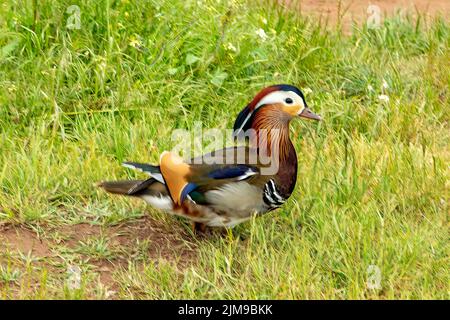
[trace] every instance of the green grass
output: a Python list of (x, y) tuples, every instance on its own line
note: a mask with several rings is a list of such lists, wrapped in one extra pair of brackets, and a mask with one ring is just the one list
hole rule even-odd
[[(284, 10), (272, 2), (248, 1), (74, 1), (3, 1), (0, 8), (0, 224), (29, 229), (47, 245), (50, 254), (42, 258), (0, 245), (0, 298), (107, 298), (344, 299), (448, 299), (450, 294), (448, 233), (449, 163), (450, 28), (447, 21), (392, 17), (376, 30), (355, 27), (350, 37), (333, 28), (328, 29), (293, 10)], [(300, 121), (292, 124), (291, 135), (299, 156), (298, 184), (290, 200), (279, 210), (234, 228), (227, 236), (215, 235), (202, 239), (190, 234), (188, 223), (150, 209), (143, 203), (106, 194), (92, 186), (97, 180), (142, 177), (119, 166), (123, 160), (157, 162), (160, 152), (172, 148), (170, 134), (175, 128), (192, 129), (196, 120), (206, 128), (231, 128), (237, 114), (261, 87), (277, 83), (291, 83), (309, 91), (306, 98), (312, 109), (324, 117), (322, 124)], [(122, 244), (111, 240), (125, 228), (138, 227), (146, 215), (161, 223), (149, 235), (169, 241), (170, 251), (160, 250), (157, 241), (138, 238)], [(102, 231), (85, 239), (77, 239), (70, 249), (66, 243), (67, 233), (84, 222)], [(74, 263), (83, 270), (80, 288), (71, 290), (66, 284), (66, 268)], [(81, 10), (81, 29), (66, 29), (68, 6), (78, 4)], [(380, 289), (367, 287), (369, 265), (376, 265), (381, 271)], [(268, 38), (263, 42), (255, 31), (264, 28)], [(380, 94), (389, 95), (389, 103), (378, 100)], [(107, 278), (101, 277), (103, 264), (108, 266)], [(384, 80), (389, 88), (381, 89)]]

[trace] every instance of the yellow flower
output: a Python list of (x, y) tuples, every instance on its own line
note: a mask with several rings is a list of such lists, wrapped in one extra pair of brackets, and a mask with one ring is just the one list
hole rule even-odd
[(13, 93), (16, 92), (17, 89), (15, 85), (14, 84), (10, 84), (7, 89), (9, 93)]
[(136, 36), (131, 36), (133, 37), (130, 37), (129, 41), (129, 45), (133, 47), (137, 48), (141, 46), (141, 42), (137, 38)]

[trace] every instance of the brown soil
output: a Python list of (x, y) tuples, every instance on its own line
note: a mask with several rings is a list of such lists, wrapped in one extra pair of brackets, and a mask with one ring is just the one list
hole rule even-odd
[(358, 25), (365, 23), (371, 14), (367, 12), (370, 5), (377, 5), (380, 9), (382, 18), (396, 14), (417, 16), (417, 12), (426, 18), (434, 17), (439, 15), (446, 19), (450, 18), (450, 0), (340, 0), (279, 0), (279, 3), (289, 8), (295, 8), (301, 11), (304, 15), (315, 17), (327, 21), (329, 25), (334, 26), (340, 23), (345, 31), (349, 31), (353, 21)]
[(11, 225), (5, 225), (0, 228), (0, 240), (1, 242), (0, 247), (2, 250), (7, 249), (11, 251), (18, 251), (22, 253), (26, 254), (31, 252), (35, 257), (47, 257), (51, 255), (51, 252), (47, 245), (40, 240), (39, 239), (34, 232), (30, 230), (23, 227), (15, 227)]
[[(64, 247), (75, 252), (81, 243), (86, 243), (90, 240), (102, 236), (108, 239), (108, 248), (115, 254), (110, 258), (98, 258), (79, 252), (80, 259), (88, 260), (91, 265), (95, 266), (94, 272), (98, 273), (99, 279), (104, 286), (115, 291), (118, 286), (113, 277), (113, 273), (121, 267), (126, 267), (131, 260), (135, 260), (138, 255), (144, 256), (150, 260), (162, 259), (173, 263), (181, 269), (194, 262), (196, 254), (194, 240), (180, 224), (175, 223), (170, 225), (147, 216), (137, 220), (109, 227), (102, 227), (85, 223), (73, 225), (66, 225), (56, 228), (43, 228), (42, 234), (46, 236), (40, 236), (35, 232), (21, 225), (17, 226), (9, 224), (0, 225), (0, 262), (5, 259), (5, 252), (25, 254), (37, 258), (45, 258), (34, 260), (38, 268), (45, 268), (53, 272), (64, 273), (64, 269), (58, 270), (54, 268), (55, 261), (63, 262), (55, 248), (60, 249)], [(138, 244), (146, 241), (149, 247), (145, 247), (145, 252), (138, 252)]]

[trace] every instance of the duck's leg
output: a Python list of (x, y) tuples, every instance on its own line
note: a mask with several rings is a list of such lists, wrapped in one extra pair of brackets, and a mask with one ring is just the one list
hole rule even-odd
[(204, 234), (206, 232), (207, 228), (206, 224), (198, 222), (193, 222), (192, 225), (192, 229), (193, 233), (198, 234)]

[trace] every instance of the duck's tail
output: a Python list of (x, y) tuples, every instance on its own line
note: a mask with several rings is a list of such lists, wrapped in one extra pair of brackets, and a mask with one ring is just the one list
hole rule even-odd
[(165, 185), (153, 178), (145, 180), (112, 181), (106, 181), (98, 183), (97, 186), (102, 188), (106, 191), (110, 193), (141, 198), (142, 199), (155, 208), (167, 211), (172, 211), (174, 207), (174, 204)]
[(130, 193), (130, 189), (132, 191), (135, 187), (140, 185), (146, 180), (125, 180), (121, 181), (103, 181), (97, 184), (97, 186), (102, 188), (106, 191), (110, 193), (124, 195), (136, 196), (138, 195), (134, 192)]
[(98, 183), (97, 186), (102, 188), (111, 193), (125, 195), (136, 196), (140, 196), (144, 194), (152, 194), (167, 190), (165, 186), (165, 182), (161, 174), (159, 166), (156, 166), (148, 164), (132, 162), (125, 162), (121, 164), (128, 168), (146, 173), (152, 177), (145, 180), (134, 180), (112, 181), (107, 181)]
[(102, 188), (106, 191), (110, 193), (129, 196), (137, 197), (141, 198), (154, 207), (163, 210), (172, 210), (174, 206), (173, 202), (160, 171), (159, 166), (153, 166), (153, 165), (130, 162), (126, 162), (122, 164), (126, 167), (139, 170), (148, 174), (152, 177), (145, 180), (133, 180), (111, 181), (104, 181), (97, 184), (97, 186)]

